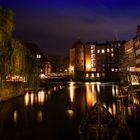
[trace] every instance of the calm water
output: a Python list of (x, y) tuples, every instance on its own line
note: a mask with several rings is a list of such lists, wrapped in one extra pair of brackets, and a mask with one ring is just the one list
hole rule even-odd
[[(117, 113), (116, 104), (117, 104), (116, 97), (119, 93), (119, 86), (115, 84), (103, 83), (75, 83), (71, 82), (65, 86), (61, 85), (54, 86), (49, 89), (45, 90), (41, 90), (36, 93), (32, 92), (28, 92), (23, 96), (17, 98), (6, 103), (0, 104), (0, 140), (33, 140), (31, 139), (40, 140), (79, 140), (78, 131), (78, 127), (82, 119), (85, 115), (88, 110), (96, 103), (97, 99), (97, 94), (99, 95), (101, 100), (103, 104), (114, 117)], [(140, 101), (139, 96), (136, 95), (131, 101), (131, 103), (124, 101), (124, 106), (126, 106), (127, 117), (128, 125), (132, 133), (134, 139), (140, 139), (139, 135), (140, 129)]]

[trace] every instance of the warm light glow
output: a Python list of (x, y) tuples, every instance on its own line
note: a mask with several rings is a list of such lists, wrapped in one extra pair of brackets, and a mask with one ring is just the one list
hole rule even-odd
[(33, 105), (34, 101), (34, 94), (32, 92), (30, 96), (31, 98), (31, 105)]
[(90, 70), (91, 68), (91, 64), (89, 62), (86, 66), (87, 70)]
[(38, 102), (42, 104), (44, 103), (45, 99), (45, 93), (42, 89), (42, 91), (39, 91), (38, 94)]
[(97, 73), (97, 77), (100, 77), (100, 75), (101, 74)]
[(91, 77), (94, 77), (94, 73), (93, 74), (92, 72)]
[(14, 124), (18, 123), (17, 122), (18, 113), (17, 110), (15, 110), (13, 115), (14, 119)]
[(112, 68), (112, 72), (114, 72), (114, 68)]
[(89, 74), (87, 72), (86, 75), (87, 79), (89, 76)]
[(97, 84), (97, 92), (100, 93), (100, 84)]
[(136, 70), (136, 72), (140, 72), (140, 68), (137, 67)]
[(114, 53), (111, 53), (111, 56), (114, 57)]
[(74, 66), (70, 66), (69, 69), (70, 72), (74, 72)]
[(48, 77), (43, 74), (40, 74), (40, 78), (42, 79), (46, 79)]
[(131, 72), (135, 72), (136, 70), (136, 68), (134, 67), (130, 67), (129, 70)]
[(110, 106), (109, 106), (108, 110), (112, 115), (112, 110)]
[(100, 51), (103, 53), (105, 53), (105, 50), (103, 49)]
[(72, 81), (70, 84), (70, 100), (73, 104), (74, 98), (74, 86), (72, 85), (74, 85)]
[(36, 58), (40, 59), (41, 57), (42, 56), (38, 54), (37, 53)]
[(114, 50), (112, 47), (111, 49), (112, 53)]
[(92, 107), (97, 101), (97, 94), (95, 89), (95, 85), (92, 85), (92, 93), (93, 98), (92, 101), (93, 99), (92, 103)]
[(56, 91), (56, 89), (58, 88), (54, 87), (54, 91)]
[(37, 114), (37, 119), (40, 123), (42, 121), (43, 117), (42, 111), (40, 109)]
[(97, 53), (100, 53), (100, 50), (97, 50)]
[(116, 114), (116, 107), (115, 103), (112, 104), (113, 112), (113, 116), (117, 115)]
[(107, 48), (107, 52), (110, 52), (110, 50), (111, 49)]
[(25, 106), (28, 106), (29, 104), (29, 93), (26, 93), (24, 97)]
[(86, 85), (86, 102), (89, 109), (92, 105), (93, 103), (92, 91), (91, 86), (92, 85)]
[(70, 118), (73, 117), (74, 113), (74, 111), (70, 109), (66, 111), (66, 112)]

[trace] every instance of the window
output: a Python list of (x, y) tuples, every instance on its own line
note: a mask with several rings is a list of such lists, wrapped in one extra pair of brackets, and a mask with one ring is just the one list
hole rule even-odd
[(37, 53), (36, 58), (40, 59), (41, 57), (42, 56), (38, 54)]
[(111, 53), (111, 56), (114, 57), (114, 53)]
[(100, 50), (97, 50), (97, 53), (100, 53)]
[(97, 73), (97, 77), (100, 77), (99, 73)]
[(107, 48), (107, 52), (110, 52), (110, 50), (111, 49)]
[(94, 73), (93, 74), (92, 72), (91, 77), (94, 77)]
[(114, 68), (112, 68), (112, 72), (114, 72)]
[(103, 49), (100, 51), (103, 53), (105, 53), (105, 50)]
[(112, 53), (114, 50), (112, 47), (111, 49)]
[(86, 75), (87, 79), (89, 76), (89, 74), (87, 72)]

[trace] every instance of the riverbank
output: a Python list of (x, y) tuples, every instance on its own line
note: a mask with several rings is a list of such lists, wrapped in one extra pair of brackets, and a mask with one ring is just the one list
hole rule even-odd
[(4, 88), (0, 89), (0, 103), (7, 101), (19, 96), (24, 95), (25, 91), (25, 86), (24, 88), (25, 84), (22, 82), (21, 82), (17, 81), (19, 82), (15, 81), (14, 82), (8, 81), (10, 82), (5, 82), (3, 83), (3, 87)]

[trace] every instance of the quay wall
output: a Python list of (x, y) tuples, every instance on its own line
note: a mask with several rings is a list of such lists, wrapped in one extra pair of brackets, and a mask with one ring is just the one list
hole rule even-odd
[(17, 81), (19, 82), (15, 81), (14, 82), (8, 81), (10, 82), (5, 82), (3, 83), (3, 87), (4, 88), (0, 89), (0, 103), (5, 102), (3, 101), (7, 101), (16, 97), (23, 95), (25, 92), (25, 83), (21, 82)]

